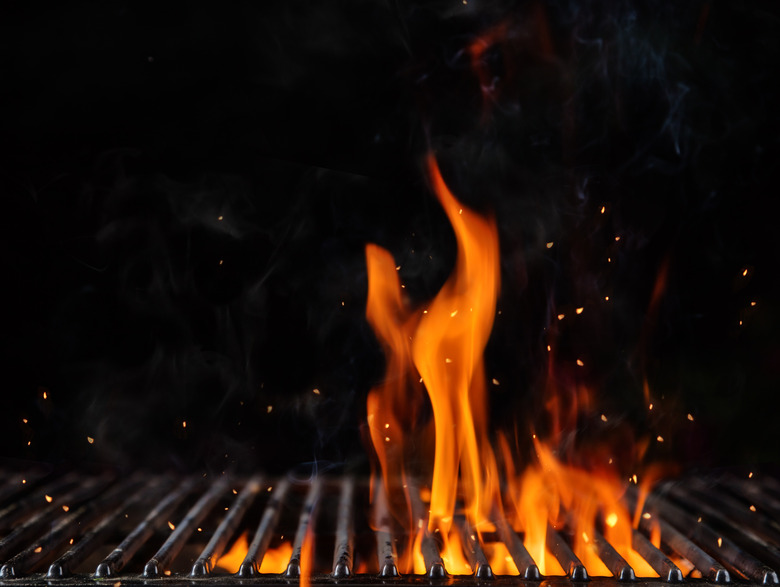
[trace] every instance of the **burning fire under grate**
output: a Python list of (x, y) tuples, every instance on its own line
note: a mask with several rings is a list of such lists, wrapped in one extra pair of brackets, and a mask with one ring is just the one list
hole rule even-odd
[[(492, 519), (492, 527), (478, 533), (456, 508), (457, 548), (444, 552), (436, 535), (427, 532), (427, 490), (408, 485), (413, 518), (420, 530), (416, 539), (399, 527), (390, 514), (382, 485), (377, 483), (373, 502), (369, 501), (370, 482), (354, 477), (319, 477), (304, 481), (260, 476), (239, 479), (224, 475), (218, 479), (139, 474), (120, 479), (116, 475), (69, 472), (55, 475), (7, 473), (1, 489), (0, 527), (4, 536), (0, 540), (0, 581), (11, 584), (108, 581), (137, 582), (158, 579), (166, 583), (197, 581), (285, 583), (330, 582), (375, 583), (480, 582), (524, 584), (546, 581), (632, 581), (778, 584), (776, 569), (780, 563), (780, 482), (772, 477), (721, 475), (715, 480), (695, 477), (659, 484), (645, 499), (630, 545), (653, 572), (652, 578), (636, 571), (598, 529), (588, 538), (594, 552), (612, 576), (600, 577), (574, 554), (569, 525), (546, 528), (546, 551), (556, 562), (557, 573), (549, 560), (546, 575), (526, 548), (525, 537), (503, 517)], [(631, 484), (623, 499), (632, 510), (640, 492)]]

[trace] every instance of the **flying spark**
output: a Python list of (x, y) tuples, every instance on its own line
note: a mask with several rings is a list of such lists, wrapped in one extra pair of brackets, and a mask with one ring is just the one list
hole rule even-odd
[(577, 315), (582, 314), (583, 310), (584, 312), (584, 307), (580, 307), (575, 309)]

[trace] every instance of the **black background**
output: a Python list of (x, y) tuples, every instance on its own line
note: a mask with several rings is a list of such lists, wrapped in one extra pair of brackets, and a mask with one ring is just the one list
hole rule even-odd
[[(431, 298), (446, 278), (454, 261), (454, 238), (426, 183), (421, 160), (433, 147), (452, 189), (465, 203), (497, 217), (502, 249), (501, 308), (487, 354), (495, 426), (539, 421), (547, 345), (554, 337), (561, 381), (590, 385), (598, 405), (582, 423), (585, 436), (628, 424), (640, 435), (665, 437), (650, 453), (691, 465), (776, 462), (780, 353), (777, 274), (778, 94), (775, 81), (780, 45), (779, 9), (773, 2), (444, 2), (371, 2), (237, 2), (173, 6), (139, 2), (72, 2), (44, 12), (25, 3), (2, 7), (2, 271), (3, 408), (0, 454), (10, 459), (115, 463), (218, 470), (233, 463), (277, 470), (299, 462), (322, 469), (362, 461), (361, 431), (367, 389), (383, 375), (382, 353), (365, 321), (364, 243), (377, 242), (394, 252), (412, 302)], [(494, 83), (486, 104), (466, 50), (482, 33), (504, 30), (481, 58)], [(650, 301), (662, 267), (668, 278), (655, 307)], [(641, 392), (647, 376), (655, 406), (650, 413)]]

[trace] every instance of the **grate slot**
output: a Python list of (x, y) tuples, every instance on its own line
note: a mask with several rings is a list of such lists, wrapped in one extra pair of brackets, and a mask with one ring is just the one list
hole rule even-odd
[(143, 576), (147, 578), (158, 577), (168, 571), (171, 563), (178, 554), (194, 530), (210, 511), (219, 499), (227, 491), (227, 481), (226, 477), (220, 477), (208, 491), (202, 495), (187, 513), (183, 520), (178, 524), (168, 538), (153, 557), (144, 566)]
[(175, 491), (159, 502), (122, 542), (97, 566), (95, 573), (96, 578), (102, 578), (114, 576), (122, 570), (127, 563), (138, 550), (152, 535), (155, 529), (195, 487), (196, 483), (195, 479), (187, 479)]
[(657, 548), (638, 530), (634, 529), (632, 535), (632, 546), (648, 563), (659, 575), (666, 583), (678, 583), (683, 581), (683, 576), (682, 572), (662, 551)]
[(571, 580), (578, 581), (584, 581), (588, 580), (588, 574), (585, 567), (569, 546), (552, 526), (548, 524), (546, 544), (548, 549), (556, 558), (559, 562), (561, 566), (567, 573)]
[[(114, 527), (118, 524), (122, 515), (143, 502), (146, 495), (145, 491), (137, 491), (132, 495), (119, 507), (81, 537), (75, 545), (49, 566), (47, 577), (52, 579), (69, 577), (75, 568), (91, 554), (94, 544), (104, 536)], [(155, 479), (149, 485), (146, 490), (152, 492), (154, 496), (168, 489), (171, 481), (162, 481)], [(127, 488), (122, 487), (122, 492)]]
[(191, 576), (200, 577), (210, 574), (219, 558), (223, 553), (228, 542), (235, 532), (242, 518), (260, 491), (260, 476), (255, 476), (249, 480), (220, 524), (212, 537), (192, 567)]
[(541, 575), (537, 565), (525, 547), (522, 541), (503, 516), (496, 516), (497, 520), (496, 525), (499, 538), (505, 545), (513, 559), (521, 577), (527, 580), (541, 580)]
[(354, 547), (354, 528), (353, 524), (354, 514), (354, 502), (355, 482), (352, 477), (348, 477), (341, 482), (341, 492), (337, 515), (336, 541), (335, 542), (333, 564), (333, 577), (338, 578), (346, 578), (352, 574)]
[(462, 543), (475, 577), (481, 579), (493, 579), (494, 575), (491, 567), (477, 538), (476, 534), (464, 516), (456, 516), (455, 522), (462, 537)]
[(375, 483), (375, 497), (372, 510), (377, 548), (377, 559), (381, 577), (390, 578), (399, 576), (397, 565), (397, 553), (395, 548), (391, 526), (391, 519), (384, 484), (378, 479)]
[(278, 523), (280, 512), (289, 488), (288, 480), (282, 480), (272, 493), (252, 541), (249, 546), (244, 560), (240, 566), (237, 575), (241, 577), (250, 577), (259, 574), (259, 564), (262, 560), (267, 550), (271, 540), (273, 531)]
[(302, 510), (300, 514), (293, 547), (293, 551), (284, 576), (291, 578), (299, 578), (301, 575), (301, 567), (302, 551), (304, 543), (307, 537), (307, 533), (311, 532), (311, 539), (313, 539), (316, 519), (315, 515), (322, 491), (322, 480), (316, 477), (312, 482), (306, 497)]

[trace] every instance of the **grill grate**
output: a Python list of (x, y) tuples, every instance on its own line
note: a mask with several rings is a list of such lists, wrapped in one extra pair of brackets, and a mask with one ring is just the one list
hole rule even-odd
[[(516, 584), (546, 580), (550, 583), (589, 580), (587, 570), (572, 549), (566, 528), (548, 528), (548, 549), (567, 573), (567, 577), (543, 577), (521, 538), (504, 519), (498, 518), (488, 540), (503, 544), (519, 571), (519, 576), (494, 574), (484, 548), (463, 515), (453, 520), (462, 537), (463, 553), (472, 570), (471, 575), (450, 575), (436, 538), (423, 532), (420, 544), (426, 575), (401, 574), (397, 554), (407, 541), (389, 513), (388, 499), (378, 484), (373, 506), (368, 504), (368, 484), (352, 477), (318, 478), (305, 482), (264, 477), (236, 478), (226, 475), (213, 480), (138, 473), (124, 479), (110, 474), (51, 474), (29, 471), (21, 473), (6, 472), (0, 493), (0, 582), (11, 584), (122, 582), (143, 582), (296, 583), (311, 565), (313, 583), (349, 582), (355, 584), (395, 583)], [(609, 578), (589, 578), (595, 583), (636, 581), (663, 583), (695, 582), (717, 584), (744, 582), (768, 585), (779, 583), (774, 568), (780, 568), (780, 484), (774, 478), (740, 479), (727, 475), (715, 480), (692, 478), (660, 484), (646, 500), (638, 529), (633, 532), (633, 547), (660, 576), (643, 579), (599, 532), (591, 538), (596, 551), (613, 576)], [(220, 559), (240, 537), (247, 538), (246, 556), (227, 571)], [(277, 572), (263, 571), (264, 555), (286, 543), (288, 551)], [(415, 488), (410, 486), (413, 517), (424, 520), (426, 507)], [(660, 550), (648, 538), (658, 523), (662, 540)], [(625, 497), (632, 511), (638, 495), (629, 490)]]

